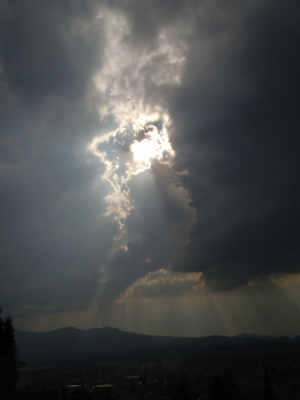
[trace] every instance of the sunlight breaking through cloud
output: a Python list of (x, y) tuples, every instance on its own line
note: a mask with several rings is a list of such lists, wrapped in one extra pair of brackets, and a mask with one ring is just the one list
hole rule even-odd
[(95, 138), (90, 144), (88, 148), (105, 166), (105, 170), (102, 176), (102, 180), (106, 181), (110, 187), (110, 193), (106, 196), (107, 208), (106, 215), (115, 215), (116, 218), (122, 219), (126, 217), (133, 205), (130, 200), (129, 191), (127, 184), (131, 177), (140, 173), (151, 167), (151, 164), (154, 159), (164, 164), (171, 165), (174, 154), (170, 144), (167, 129), (167, 117), (165, 120), (159, 119), (159, 115), (154, 115), (148, 120), (144, 116), (138, 122), (134, 124), (130, 121), (124, 126), (114, 132)]
[(90, 327), (103, 324), (159, 334), (230, 334), (246, 332), (272, 334), (299, 334), (300, 299), (299, 262), (300, 224), (299, 203), (299, 79), (300, 59), (297, 52), (300, 30), (297, 1), (279, 2), (268, 0), (250, 2), (196, 1), (51, 1), (14, 1), (0, 0), (2, 42), (1, 46), (0, 121), (1, 238), (2, 242), (0, 281), (1, 301), (6, 310), (26, 326), (42, 329), (76, 324)]
[(95, 74), (94, 79), (98, 107), (99, 119), (105, 124), (109, 120), (117, 127), (112, 131), (95, 136), (93, 140), (88, 146), (89, 151), (96, 155), (105, 166), (105, 171), (102, 175), (102, 179), (108, 183), (109, 193), (106, 197), (107, 209), (105, 215), (112, 215), (120, 221), (126, 217), (134, 205), (131, 200), (127, 184), (131, 177), (149, 169), (153, 160), (157, 160), (161, 163), (171, 165), (174, 153), (169, 141), (168, 130), (170, 118), (166, 110), (158, 103), (149, 107), (145, 101), (148, 84), (161, 85), (171, 84), (179, 86), (181, 73), (184, 64), (187, 48), (186, 44), (181, 40), (177, 40), (171, 27), (162, 30), (151, 48), (134, 46), (127, 40), (132, 28), (124, 14), (113, 12), (107, 8), (103, 8), (97, 17), (102, 21), (105, 33), (106, 43), (104, 50), (104, 62), (100, 70)]

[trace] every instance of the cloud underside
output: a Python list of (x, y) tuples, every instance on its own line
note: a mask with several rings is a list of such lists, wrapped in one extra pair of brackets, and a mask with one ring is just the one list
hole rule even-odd
[[(300, 56), (298, 51), (300, 6), (297, 1), (277, 3), (267, 0), (245, 4), (237, 1), (166, 1), (96, 2), (46, 1), (11, 2), (0, 0), (0, 32), (3, 39), (0, 48), (0, 181), (1, 258), (0, 281), (1, 303), (28, 316), (41, 309), (50, 314), (60, 309), (64, 312), (86, 309), (97, 300), (120, 306), (162, 297), (203, 299), (215, 295), (247, 290), (255, 285), (283, 287), (284, 276), (296, 276), (300, 273), (299, 154), (299, 130)], [(141, 143), (150, 146), (141, 154)]]

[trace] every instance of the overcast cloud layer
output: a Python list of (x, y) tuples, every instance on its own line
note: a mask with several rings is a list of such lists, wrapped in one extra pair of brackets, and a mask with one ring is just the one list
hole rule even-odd
[[(300, 102), (299, 1), (266, 1), (76, 1), (0, 0), (0, 205), (1, 233), (0, 302), (25, 328), (48, 329), (66, 324), (84, 327), (110, 325), (143, 332), (177, 334), (176, 325), (168, 331), (166, 325), (174, 319), (186, 323), (187, 310), (201, 308), (202, 321), (212, 321), (214, 312), (228, 315), (228, 322), (212, 322), (209, 329), (197, 331), (194, 326), (180, 334), (236, 333), (245, 329), (254, 332), (296, 334), (294, 325), (286, 321), (287, 331), (281, 332), (275, 318), (299, 317), (300, 298), (295, 294), (299, 288), (300, 259), (299, 110)], [(253, 306), (258, 316), (235, 323), (249, 299), (257, 298), (259, 292), (259, 305)], [(148, 313), (158, 330), (138, 325), (135, 320)], [(271, 306), (275, 310), (268, 326), (257, 327)], [(176, 313), (170, 311), (168, 300), (182, 302)], [(125, 309), (130, 316), (124, 323), (120, 316)], [(163, 317), (157, 318), (159, 303)]]

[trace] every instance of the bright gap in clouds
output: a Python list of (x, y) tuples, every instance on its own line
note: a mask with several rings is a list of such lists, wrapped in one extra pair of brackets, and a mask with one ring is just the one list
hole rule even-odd
[(151, 167), (151, 161), (155, 159), (162, 160), (167, 160), (172, 154), (172, 149), (169, 140), (167, 131), (165, 127), (163, 127), (160, 133), (158, 129), (155, 125), (149, 125), (142, 131), (138, 132), (137, 138), (134, 142), (130, 147), (130, 149), (133, 154), (135, 160), (144, 164), (146, 169)]
[(154, 159), (156, 155), (159, 150), (159, 144), (157, 141), (150, 139), (145, 139), (140, 142), (137, 141), (131, 145), (131, 150), (134, 156), (137, 160), (145, 162), (147, 164), (153, 159)]
[(156, 160), (163, 164), (171, 166), (174, 154), (169, 139), (167, 127), (169, 118), (165, 115), (151, 114), (150, 116), (142, 115), (133, 122), (131, 118), (127, 119), (127, 123), (120, 124), (118, 129), (105, 135), (95, 138), (89, 145), (89, 150), (101, 160), (105, 167), (105, 171), (102, 175), (102, 180), (106, 181), (110, 186), (109, 193), (106, 197), (107, 209), (105, 215), (111, 215), (120, 220), (126, 218), (134, 205), (131, 198), (128, 183), (133, 176), (141, 173), (150, 168), (153, 161)]

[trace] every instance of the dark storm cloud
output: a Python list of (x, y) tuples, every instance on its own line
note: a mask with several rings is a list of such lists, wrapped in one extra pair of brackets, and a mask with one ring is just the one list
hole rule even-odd
[[(22, 145), (19, 163), (2, 165), (1, 178), (1, 239), (3, 246), (1, 252), (1, 297), (7, 306), (14, 304), (46, 304), (55, 301), (68, 303), (92, 297), (97, 284), (97, 269), (101, 264), (101, 260), (109, 245), (105, 243), (105, 252), (103, 246), (103, 240), (111, 235), (116, 227), (113, 223), (99, 216), (105, 209), (103, 197), (107, 190), (104, 184), (99, 181), (99, 176), (104, 168), (95, 160), (88, 161), (79, 139), (67, 137), (60, 141), (52, 130), (53, 137), (47, 132), (40, 139), (37, 131), (32, 137), (28, 132), (25, 139), (15, 138), (16, 145)], [(79, 113), (83, 119), (85, 113)]]
[(128, 2), (117, 0), (109, 1), (109, 6), (117, 10), (121, 10), (125, 15), (131, 27), (130, 35), (126, 38), (126, 42), (151, 48), (157, 38), (157, 34), (163, 29), (169, 26), (172, 26), (186, 22), (186, 21), (181, 18), (193, 8), (193, 2), (178, 0), (167, 0), (163, 2), (157, 0), (153, 1), (145, 0), (135, 0)]
[(183, 178), (182, 183), (188, 190), (192, 199), (191, 205), (197, 210), (197, 222), (192, 226), (190, 242), (186, 249), (185, 258), (176, 264), (176, 269), (187, 271), (202, 271), (206, 281), (213, 289), (229, 289), (259, 277), (264, 278), (274, 273), (299, 272), (299, 228), (300, 220), (298, 211), (300, 198), (299, 177), (299, 132), (300, 56), (297, 50), (300, 38), (299, 20), (300, 10), (297, 2), (277, 3), (266, 1), (253, 6), (230, 2), (225, 14), (218, 13), (218, 9), (213, 9), (210, 31), (201, 19), (196, 24), (180, 86), (171, 99), (171, 113), (174, 123), (172, 143), (177, 152), (176, 169), (189, 171)]
[(101, 35), (101, 22), (95, 23), (91, 17), (96, 11), (95, 7), (87, 6), (92, 2), (51, 1), (41, 2), (34, 0), (26, 2), (17, 0), (9, 2), (1, 1), (1, 8), (6, 16), (2, 18), (0, 56), (1, 64), (8, 82), (13, 89), (20, 93), (28, 100), (37, 100), (48, 95), (61, 95), (73, 98), (83, 95), (94, 71), (99, 65), (101, 50), (103, 43)]
[(0, 198), (1, 242), (1, 304), (6, 308), (25, 305), (65, 304), (66, 309), (90, 300), (97, 290), (98, 275), (97, 271), (110, 247), (110, 239), (118, 228), (114, 222), (100, 216), (105, 210), (104, 198), (108, 188), (99, 178), (105, 167), (85, 151), (88, 142), (105, 128), (100, 123), (95, 101), (90, 86), (94, 71), (101, 66), (101, 52), (104, 41), (100, 20), (96, 19), (97, 13), (95, 8), (85, 6), (86, 2), (61, 2), (15, 1), (9, 2), (1, 1), (1, 35), (0, 58), (1, 65), (0, 86), (1, 116), (0, 120), (1, 162), (0, 170), (1, 190)]

